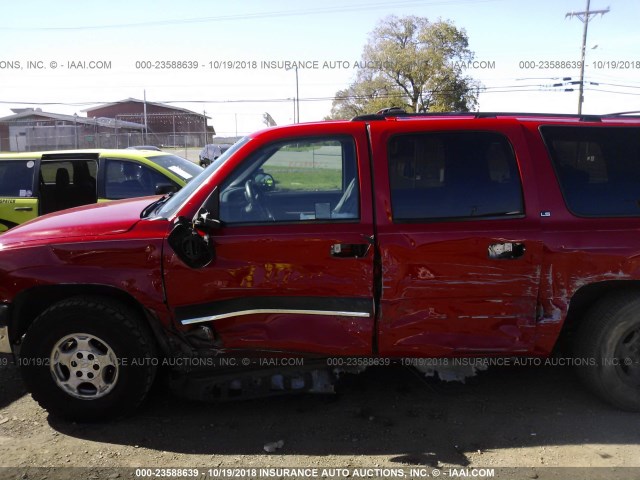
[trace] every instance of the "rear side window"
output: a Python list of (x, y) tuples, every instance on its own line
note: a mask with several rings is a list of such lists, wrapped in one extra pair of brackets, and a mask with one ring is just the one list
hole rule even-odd
[(540, 129), (552, 160), (565, 201), (570, 211), (579, 216), (640, 216), (640, 128), (626, 127), (586, 127), (544, 126)]
[(441, 220), (448, 219), (465, 219), (481, 217), (507, 217), (524, 213), (520, 180), (516, 161), (510, 144), (504, 136), (491, 132), (453, 132), (449, 133), (426, 133), (396, 136), (391, 139), (388, 146), (389, 175), (393, 217), (395, 221)]
[(33, 197), (33, 184), (35, 168), (35, 162), (31, 160), (4, 161), (0, 162), (0, 196), (7, 197)]

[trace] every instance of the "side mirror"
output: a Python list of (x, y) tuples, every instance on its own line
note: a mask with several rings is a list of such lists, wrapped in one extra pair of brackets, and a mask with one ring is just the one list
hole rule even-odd
[(220, 220), (216, 219), (204, 206), (198, 212), (193, 222), (193, 226), (198, 230), (206, 232), (216, 229), (220, 228), (221, 224)]
[(201, 231), (208, 233), (212, 230), (220, 228), (222, 224), (219, 219), (219, 201), (220, 203), (219, 194), (219, 188), (216, 186), (208, 197), (203, 206), (199, 209), (192, 222), (194, 228)]
[(201, 236), (194, 228), (191, 222), (182, 217), (175, 224), (168, 238), (168, 243), (181, 261), (191, 268), (202, 268), (208, 265), (214, 260), (215, 256), (214, 248), (208, 236)]
[(260, 186), (263, 191), (272, 191), (275, 187), (275, 181), (272, 175), (263, 173), (259, 173), (255, 179), (256, 184)]
[(178, 191), (178, 187), (176, 185), (167, 183), (163, 183), (159, 184), (155, 184), (155, 194), (158, 195), (163, 195), (169, 193), (176, 192)]

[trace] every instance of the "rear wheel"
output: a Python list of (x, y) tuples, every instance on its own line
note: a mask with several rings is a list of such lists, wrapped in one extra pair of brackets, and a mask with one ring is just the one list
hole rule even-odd
[(624, 410), (640, 411), (640, 294), (633, 291), (625, 291), (603, 298), (587, 314), (575, 340), (574, 351), (581, 364), (579, 371), (581, 377), (590, 389), (603, 399)]
[(24, 380), (34, 399), (53, 415), (76, 421), (89, 421), (105, 419), (123, 415), (135, 409), (143, 400), (152, 384), (157, 368), (156, 352), (151, 336), (139, 317), (130, 309), (121, 303), (99, 297), (74, 297), (57, 303), (42, 313), (33, 323), (27, 331), (21, 348), (19, 362)]

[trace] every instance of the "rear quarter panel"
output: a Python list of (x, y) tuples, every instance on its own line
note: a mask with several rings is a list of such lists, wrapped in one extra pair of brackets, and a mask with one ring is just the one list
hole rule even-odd
[(533, 164), (531, 183), (536, 185), (538, 190), (541, 232), (544, 243), (541, 271), (541, 279), (536, 347), (539, 351), (547, 353), (553, 348), (565, 322), (571, 301), (581, 288), (606, 282), (619, 281), (618, 287), (629, 285), (629, 281), (640, 280), (640, 217), (616, 218), (586, 218), (573, 215), (567, 208), (549, 155), (540, 135), (538, 122), (524, 122), (522, 126)]

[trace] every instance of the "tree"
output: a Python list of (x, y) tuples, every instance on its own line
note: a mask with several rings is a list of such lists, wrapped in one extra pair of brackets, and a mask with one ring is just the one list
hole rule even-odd
[(457, 29), (451, 22), (441, 20), (431, 23), (427, 18), (412, 16), (403, 17), (389, 16), (382, 20), (370, 35), (368, 43), (364, 48), (355, 81), (347, 88), (336, 93), (329, 118), (350, 118), (356, 115), (374, 112), (383, 108), (399, 106), (411, 112), (440, 111), (469, 111), (477, 106), (477, 94), (480, 84), (464, 74), (467, 64), (474, 59), (474, 53), (468, 48), (468, 39), (465, 31)]

